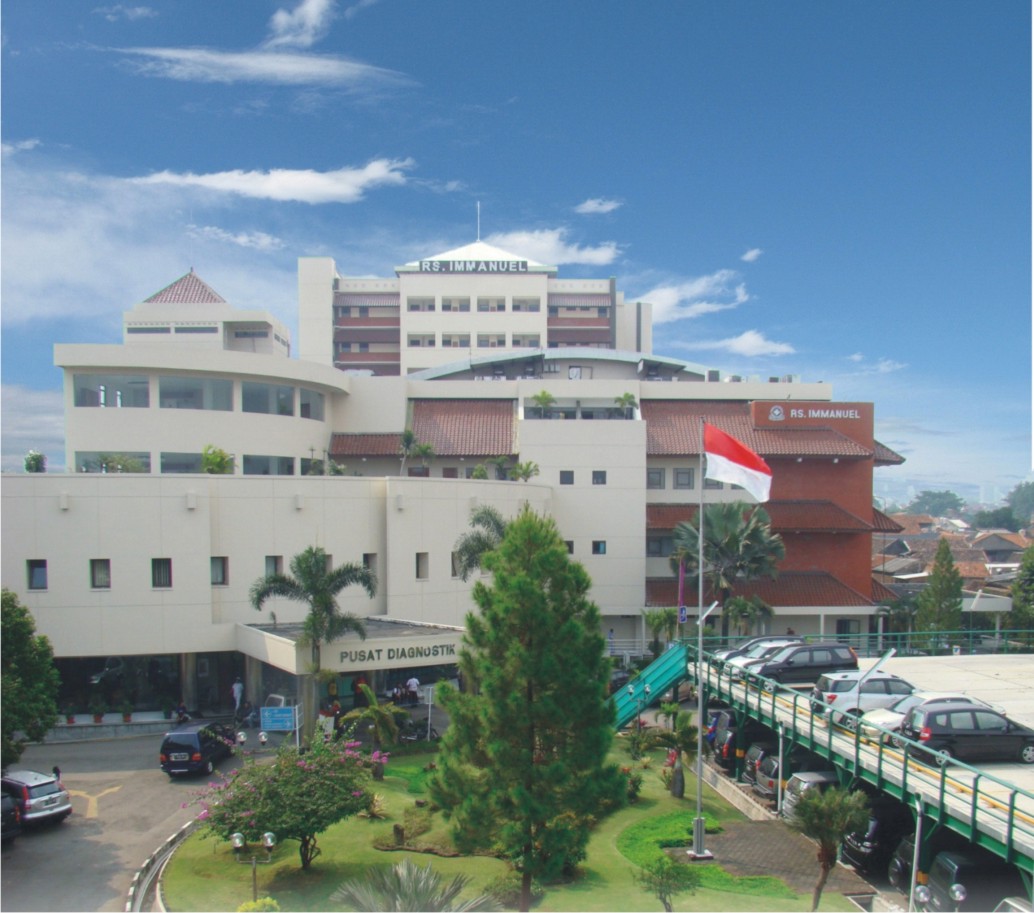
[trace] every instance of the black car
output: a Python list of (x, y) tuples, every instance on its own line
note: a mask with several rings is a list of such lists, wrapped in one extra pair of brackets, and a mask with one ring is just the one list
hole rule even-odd
[(764, 758), (776, 750), (776, 743), (767, 741), (759, 741), (750, 745), (744, 757), (744, 767), (740, 777), (743, 783), (754, 784), (757, 778), (758, 767)]
[(2, 816), (0, 816), (0, 838), (5, 845), (11, 842), (21, 833), (21, 817), (19, 805), (11, 795), (3, 793), (1, 798), (2, 804)]
[(905, 895), (909, 894), (911, 883), (911, 877), (915, 848), (915, 832), (906, 835), (899, 841), (892, 854), (887, 869), (887, 879), (890, 885)]
[[(728, 773), (733, 773), (737, 759), (737, 746), (739, 739), (739, 729), (733, 711), (721, 711), (713, 725), (714, 730), (713, 753), (715, 762)], [(772, 738), (772, 733), (767, 727), (748, 718), (742, 725), (742, 744), (749, 744), (754, 741)], [(745, 755), (746, 749), (739, 749), (740, 756)]]
[(217, 762), (231, 755), (235, 744), (234, 730), (224, 724), (212, 721), (195, 721), (182, 725), (164, 735), (160, 750), (160, 768), (171, 777), (184, 774), (212, 773)]
[(919, 755), (919, 760), (932, 761), (942, 765), (952, 758), (969, 763), (980, 761), (1020, 761), (1027, 764), (1034, 764), (1034, 730), (1016, 722), (991, 709), (970, 705), (929, 703), (915, 708), (906, 715), (901, 726), (901, 736), (919, 743), (926, 750)]
[(755, 683), (762, 677), (783, 684), (813, 684), (821, 675), (831, 672), (858, 670), (857, 653), (849, 646), (836, 642), (822, 642), (820, 643), (792, 644), (759, 662), (749, 665), (746, 670), (748, 679)]
[(940, 913), (955, 911), (984, 911), (992, 909), (1007, 896), (1013, 894), (1027, 894), (1028, 890), (1017, 868), (985, 850), (973, 847), (963, 851), (942, 851), (935, 856), (931, 865), (926, 885), (925, 897), (917, 891), (918, 909)]
[(870, 815), (866, 826), (863, 830), (847, 834), (841, 846), (841, 860), (864, 874), (882, 873), (887, 870), (894, 852), (903, 838), (914, 829), (914, 819), (909, 807), (899, 801), (891, 799), (874, 799), (871, 804)]

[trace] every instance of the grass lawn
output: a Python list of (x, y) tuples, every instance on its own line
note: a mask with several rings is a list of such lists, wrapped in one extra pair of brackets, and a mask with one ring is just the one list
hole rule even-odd
[[(272, 895), (284, 911), (313, 911), (346, 909), (328, 899), (341, 882), (363, 873), (369, 866), (389, 864), (409, 855), (419, 866), (431, 862), (446, 882), (459, 873), (471, 877), (465, 896), (482, 893), (487, 884), (509, 871), (505, 862), (489, 857), (464, 857), (377, 849), (373, 842), (391, 843), (394, 824), (405, 824), (410, 834), (419, 818), (427, 831), (406, 841), (444, 853), (452, 852), (447, 827), (440, 817), (415, 809), (415, 800), (425, 796), (426, 764), (434, 758), (431, 753), (392, 758), (384, 781), (373, 786), (384, 799), (385, 819), (350, 818), (319, 836), (321, 855), (303, 873), (295, 841), (276, 848), (272, 863), (257, 865), (259, 896)], [(602, 821), (594, 833), (577, 882), (549, 886), (536, 911), (661, 911), (660, 901), (637, 886), (631, 877), (638, 865), (661, 853), (665, 843), (690, 846), (695, 807), (695, 779), (687, 771), (686, 798), (677, 801), (666, 792), (658, 772), (664, 754), (658, 752), (644, 775), (640, 800)], [(252, 897), (252, 866), (236, 864), (229, 844), (197, 834), (187, 839), (172, 857), (163, 877), (165, 903), (170, 911), (207, 911), (234, 910)], [(714, 863), (700, 865), (704, 885), (695, 893), (675, 896), (675, 910), (738, 911), (794, 911), (810, 909), (810, 895), (796, 895), (782, 881), (768, 877), (732, 877)], [(743, 818), (741, 814), (708, 789), (704, 790), (704, 811), (710, 828)], [(829, 893), (823, 895), (821, 911), (846, 911), (856, 909), (841, 895)], [(615, 759), (628, 766), (628, 754), (616, 749)]]

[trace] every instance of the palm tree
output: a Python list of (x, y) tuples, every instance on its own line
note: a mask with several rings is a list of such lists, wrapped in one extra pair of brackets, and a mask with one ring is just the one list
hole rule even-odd
[(684, 795), (685, 783), (683, 768), (683, 758), (690, 762), (695, 755), (698, 729), (692, 722), (692, 714), (682, 712), (678, 703), (661, 703), (661, 714), (671, 720), (672, 729), (662, 728), (653, 730), (651, 734), (652, 744), (675, 750), (676, 754), (670, 791), (673, 796), (680, 798)]
[(830, 872), (837, 862), (840, 845), (846, 834), (864, 827), (869, 814), (867, 796), (862, 792), (831, 788), (824, 792), (814, 789), (804, 792), (794, 810), (794, 816), (787, 821), (791, 827), (818, 843), (817, 857), (820, 867), (820, 875), (813, 891), (812, 912), (818, 909), (822, 893)]
[(481, 561), (485, 553), (494, 550), (502, 541), (508, 524), (496, 508), (489, 505), (479, 505), (471, 510), (470, 523), (472, 531), (461, 535), (454, 545), (457, 562), (457, 570), (461, 580), (467, 581), (472, 574), (481, 567)]
[(361, 585), (371, 598), (376, 593), (376, 577), (369, 569), (361, 565), (349, 563), (331, 569), (329, 556), (320, 546), (310, 546), (292, 558), (290, 565), (290, 575), (276, 573), (261, 577), (252, 586), (249, 593), (252, 607), (259, 611), (268, 598), (279, 597), (307, 604), (309, 608), (298, 643), (310, 645), (312, 653), (312, 680), (310, 687), (309, 711), (315, 719), (316, 697), (316, 680), (321, 667), (320, 660), (321, 646), (352, 630), (365, 640), (366, 631), (362, 620), (354, 615), (340, 612), (336, 596), (349, 585)]
[(423, 467), (427, 467), (431, 459), (435, 458), (435, 453), (433, 445), (429, 443), (416, 443), (411, 450), (411, 455), (415, 458), (419, 459)]
[(330, 899), (336, 903), (345, 903), (357, 911), (385, 911), (391, 913), (398, 911), (455, 911), (494, 910), (499, 908), (489, 896), (482, 895), (460, 903), (454, 902), (470, 879), (465, 875), (458, 875), (446, 886), (442, 887), (441, 876), (429, 864), (424, 868), (420, 868), (406, 858), (392, 866), (371, 868), (361, 876), (339, 886)]
[(632, 418), (632, 412), (638, 405), (635, 396), (631, 392), (627, 392), (615, 398), (614, 402), (623, 412), (626, 418)]
[(652, 635), (651, 649), (656, 659), (663, 650), (661, 640), (663, 636), (666, 644), (670, 642), (675, 638), (678, 625), (678, 610), (672, 606), (658, 609), (644, 610), (643, 614), (646, 624)]
[(489, 458), (486, 462), (495, 466), (497, 480), (506, 480), (508, 476), (508, 465), (511, 457), (504, 455)]
[[(359, 689), (366, 701), (366, 706), (353, 709), (341, 718), (344, 723), (368, 724), (371, 732), (373, 752), (379, 755), (385, 743), (392, 744), (397, 743), (399, 731), (396, 716), (400, 714), (406, 716), (406, 712), (396, 707), (394, 703), (380, 704), (374, 691), (366, 684), (360, 684)], [(374, 761), (372, 777), (376, 780), (384, 780), (384, 761)]]
[(517, 463), (514, 467), (509, 470), (510, 477), (514, 480), (528, 481), (539, 474), (540, 470), (538, 464), (533, 461), (522, 462)]
[[(905, 595), (887, 605), (877, 607), (875, 614), (887, 618), (887, 633), (904, 633), (906, 647), (910, 645), (912, 633), (914, 629), (918, 608), (918, 604), (915, 595)], [(891, 642), (897, 640), (900, 644), (900, 638), (894, 638)]]
[(400, 436), (399, 453), (401, 458), (400, 469), (400, 475), (405, 474), (405, 467), (407, 460), (413, 453), (414, 449), (418, 444), (415, 433), (412, 429), (406, 428)]
[(738, 622), (741, 627), (740, 634), (749, 635), (756, 626), (768, 621), (773, 617), (772, 608), (755, 594), (749, 598), (738, 596), (731, 597), (726, 603), (723, 611), (729, 616), (730, 622)]
[(555, 398), (548, 390), (543, 390), (531, 397), (538, 411), (540, 417), (545, 418), (551, 406), (557, 402)]
[[(722, 636), (728, 637), (728, 616), (723, 609), (735, 587), (766, 576), (774, 579), (777, 575), (777, 563), (786, 555), (781, 537), (772, 531), (770, 517), (763, 508), (741, 502), (711, 503), (705, 507), (704, 574), (714, 596), (722, 606)], [(674, 532), (674, 549), (670, 560), (673, 571), (677, 573), (680, 562), (684, 565), (687, 577), (695, 586), (698, 578), (698, 549), (700, 512), (692, 520), (678, 524)]]

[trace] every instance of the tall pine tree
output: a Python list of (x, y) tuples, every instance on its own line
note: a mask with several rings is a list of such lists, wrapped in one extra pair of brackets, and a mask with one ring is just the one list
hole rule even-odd
[(926, 587), (919, 593), (917, 600), (916, 629), (920, 631), (960, 631), (962, 620), (962, 578), (955, 565), (947, 539), (942, 538), (939, 543)]
[(504, 853), (522, 874), (521, 910), (529, 910), (532, 879), (545, 881), (569, 872), (583, 857), (593, 821), (624, 801), (625, 786), (619, 768), (605, 760), (613, 738), (613, 709), (606, 696), (609, 666), (598, 609), (587, 597), (591, 582), (584, 568), (571, 560), (554, 522), (526, 508), (508, 526), (500, 546), (484, 556), (484, 566), (493, 576), (492, 585), (476, 582), (472, 595), (480, 612), (469, 614), (460, 659), (465, 691), (442, 688), (441, 704), (450, 713), (450, 725), (442, 739), (432, 796), (452, 821), (454, 837), (461, 850), (494, 849)]

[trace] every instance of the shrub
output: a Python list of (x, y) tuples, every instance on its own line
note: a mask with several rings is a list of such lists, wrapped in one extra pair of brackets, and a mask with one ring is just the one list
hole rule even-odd
[[(521, 896), (522, 875), (519, 871), (511, 870), (511, 871), (495, 879), (486, 886), (485, 892), (497, 902), (502, 908), (515, 909), (519, 904)], [(531, 889), (532, 903), (536, 903), (544, 896), (545, 892), (542, 886), (537, 880), (533, 879)]]
[(278, 913), (281, 909), (277, 901), (272, 897), (266, 896), (240, 905), (237, 909), (237, 913)]

